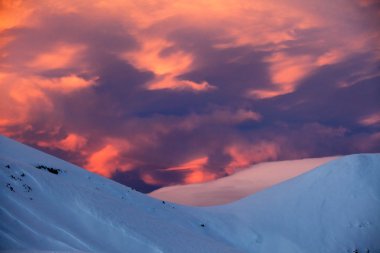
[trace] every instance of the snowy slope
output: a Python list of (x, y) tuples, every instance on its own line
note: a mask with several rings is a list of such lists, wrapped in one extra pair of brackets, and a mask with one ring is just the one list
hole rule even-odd
[(225, 204), (245, 197), (306, 172), (338, 157), (326, 157), (322, 158), (313, 158), (298, 160), (285, 161), (267, 162), (258, 164), (244, 170), (223, 178), (208, 182), (196, 184), (180, 185), (165, 187), (152, 192), (149, 195), (158, 199), (186, 205), (199, 206), (216, 205)]
[[(352, 252), (357, 249), (361, 252), (380, 252), (380, 154), (374, 155), (352, 155), (332, 161), (327, 164), (300, 176), (253, 195), (234, 203), (222, 206), (211, 208), (218, 213), (233, 214), (240, 220), (235, 224), (246, 224), (248, 231), (254, 231), (258, 234), (255, 240), (251, 240), (250, 246), (256, 249), (256, 252), (306, 252), (310, 253), (325, 252)], [(238, 232), (231, 235), (231, 240), (241, 244), (248, 241), (244, 236), (248, 234), (237, 229)]]
[[(241, 252), (228, 245), (225, 241), (208, 234), (207, 230), (200, 225), (204, 222), (196, 217), (196, 212), (185, 212), (182, 207), (158, 201), (117, 183), (79, 168), (73, 165), (33, 149), (12, 141), (4, 137), (0, 137), (0, 204), (0, 250), (9, 249), (66, 250), (78, 250), (86, 252)], [(56, 175), (44, 169), (37, 169), (34, 165), (42, 165), (63, 171)]]
[[(105, 178), (93, 174), (68, 163), (0, 136), (0, 250), (17, 250), (22, 249), (45, 250), (64, 250), (74, 252), (230, 252), (274, 253), (353, 252), (356, 248), (363, 252), (368, 248), (371, 253), (380, 251), (380, 242), (377, 238), (380, 232), (380, 155), (354, 155), (335, 160), (300, 176), (228, 205), (203, 208), (189, 207), (158, 201)], [(44, 165), (37, 170), (36, 165)]]

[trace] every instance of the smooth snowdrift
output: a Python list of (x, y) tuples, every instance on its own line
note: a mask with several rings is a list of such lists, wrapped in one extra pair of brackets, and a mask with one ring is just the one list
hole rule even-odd
[(380, 155), (353, 155), (338, 159), (300, 176), (228, 205), (203, 208), (187, 207), (156, 200), (110, 180), (93, 174), (68, 163), (0, 136), (0, 250), (47, 250), (79, 252), (226, 252), (283, 253), (352, 252), (357, 249), (361, 252), (380, 252), (380, 242), (377, 237), (380, 233)]
[(180, 204), (195, 206), (207, 206), (225, 204), (245, 197), (306, 172), (338, 157), (325, 157), (323, 158), (314, 158), (298, 160), (260, 163), (249, 168), (226, 177), (205, 183), (184, 185), (180, 185), (165, 187), (152, 192), (148, 195), (162, 200), (169, 201)]

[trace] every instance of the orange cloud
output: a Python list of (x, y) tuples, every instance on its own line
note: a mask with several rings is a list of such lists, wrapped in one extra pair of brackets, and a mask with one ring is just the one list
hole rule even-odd
[(232, 160), (225, 169), (228, 174), (232, 174), (239, 169), (245, 168), (255, 163), (265, 161), (274, 160), (277, 158), (280, 151), (278, 145), (275, 143), (267, 141), (262, 141), (255, 144), (243, 143), (233, 144), (225, 148), (225, 153), (231, 156)]
[(147, 90), (171, 89), (201, 91), (207, 91), (215, 89), (215, 87), (206, 82), (197, 83), (189, 80), (180, 80), (176, 77), (191, 69), (191, 65), (193, 61), (193, 56), (186, 52), (177, 50), (169, 54), (163, 56), (161, 52), (165, 49), (170, 48), (173, 44), (161, 38), (148, 37), (140, 38), (140, 40), (145, 41), (140, 50), (129, 52), (123, 55), (124, 59), (131, 63), (137, 68), (143, 70), (147, 70), (155, 73), (156, 77), (153, 81), (147, 84)]
[(55, 78), (35, 79), (36, 84), (41, 88), (53, 90), (64, 93), (68, 93), (94, 85), (96, 79), (87, 80), (78, 76), (74, 75), (70, 75), (68, 76), (61, 77), (59, 78)]
[(181, 73), (187, 69), (191, 64), (193, 59), (191, 55), (183, 51), (176, 51), (170, 54), (163, 56), (161, 55), (161, 51), (174, 45), (167, 41), (160, 38), (146, 38), (147, 41), (143, 44), (140, 50), (126, 53), (123, 57), (126, 59), (138, 68), (140, 69), (147, 70), (154, 72), (157, 76), (166, 75), (174, 75), (178, 73)]
[[(192, 70), (195, 64), (193, 55), (189, 52), (182, 51), (177, 48), (169, 54), (161, 55), (163, 51), (174, 46), (166, 37), (172, 31), (186, 27), (191, 27), (205, 31), (222, 30), (220, 36), (225, 42), (215, 42), (214, 48), (222, 48), (249, 45), (263, 47), (264, 50), (268, 50), (267, 45), (271, 44), (270, 50), (283, 48), (282, 43), (295, 39), (294, 29), (309, 29), (321, 25), (320, 19), (306, 12), (304, 7), (300, 10), (291, 5), (295, 4), (262, 1), (248, 2), (224, 1), (222, 5), (217, 1), (199, 1), (194, 2), (180, 1), (163, 1), (140, 4), (123, 3), (111, 4), (106, 4), (106, 8), (115, 13), (119, 13), (116, 9), (128, 8), (134, 11), (133, 21), (135, 30), (134, 34), (142, 44), (141, 50), (126, 53), (123, 58), (138, 68), (154, 72), (158, 77), (146, 87), (151, 90), (160, 89), (186, 89), (200, 91), (212, 90), (214, 86), (205, 82), (199, 83), (177, 80), (177, 76)], [(304, 56), (295, 58), (285, 57), (278, 53), (268, 60), (272, 65), (272, 79), (279, 86), (276, 95), (292, 92), (296, 86), (295, 81), (308, 74), (308, 70), (312, 60)], [(295, 18), (299, 22), (294, 22)]]
[(281, 87), (284, 92), (289, 92), (293, 91), (296, 85), (297, 81), (306, 76), (311, 69), (312, 65), (311, 66), (312, 59), (309, 55), (295, 56), (290, 56), (283, 53), (277, 53), (266, 59), (271, 65), (272, 82), (281, 86)]
[[(282, 52), (277, 52), (266, 58), (266, 62), (270, 64), (270, 73), (273, 86), (267, 88), (253, 89), (248, 90), (248, 96), (250, 97), (262, 99), (263, 98), (269, 98), (290, 93), (296, 90), (300, 82), (304, 78), (310, 75), (315, 70), (322, 66), (333, 64), (343, 61), (348, 56), (347, 52), (359, 52), (363, 50), (365, 42), (360, 40), (341, 47), (339, 49), (333, 48), (320, 55), (314, 55), (314, 51), (310, 51), (310, 55), (305, 54), (303, 55), (290, 56)], [(378, 75), (378, 73), (373, 74), (372, 72), (370, 73), (354, 73), (364, 79), (368, 78), (369, 76)], [(357, 77), (353, 82), (358, 82)]]
[(12, 125), (27, 125), (28, 121), (33, 115), (33, 105), (39, 105), (40, 113), (51, 111), (53, 107), (51, 102), (47, 96), (38, 88), (36, 86), (31, 79), (22, 78), (15, 74), (11, 74), (0, 72), (0, 92), (1, 96), (0, 103), (1, 110), (0, 111), (0, 127), (4, 128), (4, 127)]
[(184, 183), (189, 184), (198, 183), (212, 180), (216, 178), (216, 175), (212, 173), (207, 171), (205, 168), (208, 162), (208, 157), (206, 156), (204, 157), (196, 158), (196, 159), (186, 162), (175, 167), (173, 167), (165, 169), (167, 171), (179, 171), (183, 170), (187, 172), (186, 177), (185, 175)]
[[(37, 54), (33, 57), (33, 53), (28, 52), (24, 52), (25, 56), (17, 51), (11, 52), (2, 50), (0, 57), (3, 61), (0, 65), (0, 106), (5, 109), (0, 111), (0, 127), (5, 130), (6, 126), (19, 125), (26, 125), (34, 116), (35, 110), (39, 110), (39, 114), (51, 112), (55, 109), (54, 104), (48, 94), (49, 91), (54, 91), (65, 94), (89, 87), (95, 84), (96, 78), (88, 79), (83, 78), (77, 74), (71, 73), (63, 76), (52, 78), (42, 76), (41, 72), (59, 68), (71, 68), (81, 66), (77, 59), (83, 50), (85, 46), (62, 43), (44, 52)], [(6, 36), (6, 41), (3, 46), (12, 46), (13, 41), (13, 37)], [(15, 1), (14, 8), (17, 6), (21, 8), (26, 6), (23, 1)], [(9, 4), (5, 0), (5, 7)], [(32, 8), (35, 13), (37, 8)]]
[(109, 144), (108, 144), (101, 149), (95, 152), (88, 158), (88, 162), (85, 167), (89, 170), (96, 173), (109, 177), (113, 174), (111, 172), (116, 170), (118, 163), (114, 160), (116, 160), (119, 154), (119, 150), (117, 149), (113, 146)]
[(337, 49), (333, 49), (318, 57), (316, 64), (319, 66), (322, 66), (330, 64), (334, 64), (340, 61), (342, 61), (345, 55), (343, 51)]
[[(32, 1), (2, 0), (0, 6), (0, 40), (0, 130), (4, 133), (10, 133), (10, 126), (19, 126), (32, 132), (35, 117), (44, 113), (56, 116), (54, 102), (49, 96), (52, 90), (62, 96), (97, 85), (97, 78), (88, 78), (96, 69), (87, 69), (97, 49), (101, 54), (100, 58), (109, 53), (115, 58), (124, 60), (138, 69), (152, 72), (155, 76), (153, 81), (140, 85), (147, 90), (169, 89), (178, 91), (207, 92), (218, 92), (218, 84), (201, 80), (183, 80), (181, 76), (207, 67), (208, 49), (222, 54), (224, 49), (235, 49), (240, 46), (267, 56), (262, 65), (268, 65), (270, 80), (258, 89), (248, 88), (249, 97), (268, 98), (294, 92), (301, 81), (320, 67), (341, 62), (351, 55), (370, 52), (380, 58), (377, 42), (379, 37), (378, 32), (355, 25), (367, 20), (349, 4), (331, 2), (327, 5), (322, 1), (264, 0), (252, 1), (240, 0), (210, 1), (198, 0), (191, 1), (181, 0), (134, 1), (128, 0), (102, 1), (79, 0), (74, 2), (68, 1), (45, 0), (37, 4)], [(192, 114), (187, 117), (165, 116), (164, 120), (153, 118), (123, 121), (125, 129), (138, 129), (131, 139), (141, 148), (158, 146), (161, 136), (176, 130), (192, 130), (204, 124), (236, 124), (247, 120), (260, 121), (262, 116), (258, 113), (250, 110), (215, 109), (202, 114)], [(103, 175), (110, 176), (116, 169), (129, 170), (134, 162), (125, 162), (120, 157), (129, 149), (129, 145), (107, 139), (101, 148), (93, 152), (84, 149), (88, 168)], [(239, 143), (228, 146), (224, 151), (234, 159), (226, 168), (227, 173), (259, 161), (276, 159), (279, 149), (274, 143), (264, 141), (255, 144)], [(201, 157), (167, 170), (184, 170), (186, 174), (185, 182), (192, 183), (213, 179), (215, 175), (205, 169), (208, 162), (208, 157)], [(130, 43), (122, 36), (127, 35), (137, 44), (123, 52), (90, 45), (98, 34), (87, 32), (94, 22), (101, 20), (95, 25), (106, 44), (112, 41), (106, 36), (117, 34), (118, 43)], [(46, 147), (53, 146), (69, 151), (76, 151), (88, 146), (86, 137), (70, 132), (63, 140), (38, 143)], [(68, 31), (48, 30), (56, 27), (47, 25), (46, 19), (59, 22), (70, 16), (65, 14), (71, 14), (83, 22), (82, 27), (70, 35)], [(354, 82), (379, 74), (360, 70), (346, 78)], [(358, 119), (359, 124), (367, 126), (379, 124), (378, 114)], [(38, 47), (38, 41), (21, 41), (28, 32), (36, 32), (36, 37), (49, 42)], [(324, 31), (316, 34), (321, 40), (311, 41), (303, 37), (314, 31)], [(189, 31), (189, 37), (176, 41), (176, 36), (183, 31)], [(237, 55), (225, 60), (231, 63), (237, 63), (243, 56)], [(368, 6), (377, 0), (356, 0), (363, 6)], [(115, 25), (117, 32), (101, 24), (104, 20)], [(154, 183), (154, 177), (144, 175), (143, 181)], [(46, 73), (54, 75), (54, 78), (43, 77)], [(125, 114), (119, 110), (118, 115)], [(60, 70), (67, 69), (68, 73)]]
[(32, 13), (34, 8), (31, 4), (26, 3), (26, 1), (18, 0), (2, 0), (0, 4), (0, 32), (3, 30), (8, 29), (22, 25), (24, 25)]
[(86, 138), (84, 138), (84, 137), (74, 133), (70, 133), (62, 140), (59, 143), (60, 148), (64, 150), (75, 151), (79, 150), (85, 146), (87, 142)]
[(143, 175), (141, 176), (143, 181), (148, 184), (153, 185), (160, 185), (161, 183), (160, 181), (154, 178), (154, 177), (147, 173), (143, 173), (145, 174), (141, 174)]
[[(250, 94), (257, 98), (264, 98), (276, 96), (292, 92), (296, 89), (298, 81), (308, 75), (315, 67), (334, 63), (353, 53), (368, 47), (368, 42), (379, 32), (357, 30), (345, 21), (345, 17), (356, 17), (361, 18), (352, 4), (344, 5), (332, 2), (328, 8), (323, 4), (316, 2), (288, 1), (235, 1), (229, 0), (221, 2), (214, 0), (207, 1), (199, 0), (189, 2), (184, 0), (174, 1), (165, 0), (155, 1), (123, 1), (119, 0), (110, 2), (98, 1), (77, 1), (75, 5), (71, 3), (48, 0), (34, 7), (24, 1), (4, 1), (4, 27), (13, 27), (29, 23), (45, 13), (79, 13), (84, 16), (90, 12), (92, 17), (102, 18), (106, 13), (128, 30), (139, 43), (139, 48), (124, 53), (119, 56), (139, 69), (152, 71), (157, 78), (145, 87), (150, 90), (163, 89), (173, 89), (201, 91), (209, 91), (215, 89), (215, 85), (204, 81), (199, 83), (188, 80), (178, 80), (178, 76), (190, 71), (196, 66), (195, 55), (189, 50), (179, 49), (169, 38), (170, 33), (183, 29), (191, 28), (206, 32), (218, 31), (218, 38), (212, 46), (216, 48), (236, 47), (249, 45), (254, 47), (258, 50), (276, 52), (266, 59), (270, 66), (271, 78), (276, 87), (269, 89), (251, 90)], [(332, 26), (338, 32), (325, 37), (324, 42), (316, 41), (315, 45), (322, 49), (319, 53), (311, 52), (317, 55), (306, 55), (290, 56), (284, 53), (284, 49), (288, 49), (287, 41), (297, 41), (297, 31), (312, 29), (323, 29), (329, 32)], [(48, 69), (70, 65), (71, 60), (81, 48), (69, 48), (65, 45), (39, 55), (29, 64), (36, 67)], [(342, 15), (328, 15), (325, 11), (340, 13), (335, 11), (343, 8)], [(361, 5), (369, 5), (373, 0), (357, 0)], [(169, 53), (161, 54), (166, 49), (171, 49)], [(33, 17), (29, 14), (34, 11)], [(126, 11), (130, 14), (125, 15)]]
[(186, 80), (179, 80), (170, 75), (168, 76), (164, 76), (161, 78), (157, 78), (152, 82), (148, 84), (148, 90), (170, 89), (179, 90), (190, 90), (198, 92), (203, 91), (208, 91), (216, 89), (216, 87), (206, 82), (197, 83), (192, 81)]
[(377, 125), (379, 125), (380, 123), (380, 112), (378, 113), (376, 113), (363, 117), (359, 120), (359, 124), (366, 126)]
[(296, 88), (299, 81), (310, 73), (315, 67), (313, 64), (313, 59), (310, 55), (294, 56), (290, 56), (283, 53), (276, 53), (266, 59), (266, 60), (270, 65), (270, 71), (272, 82), (276, 87), (269, 90), (263, 89), (251, 89), (248, 93), (252, 96), (256, 98), (265, 98), (277, 96), (293, 92)]
[(23, 76), (16, 73), (10, 73), (0, 72), (0, 95), (1, 93), (0, 106), (2, 109), (0, 112), (0, 127), (3, 128), (13, 125), (26, 125), (34, 115), (34, 110), (39, 110), (39, 114), (53, 112), (54, 110), (54, 102), (46, 93), (47, 91), (52, 90), (65, 94), (94, 85), (96, 80), (86, 80), (78, 76), (74, 75), (65, 76), (60, 78), (45, 78), (33, 75), (27, 75)]
[(49, 140), (51, 141), (39, 141), (38, 140), (37, 145), (41, 147), (50, 148), (52, 147), (67, 151), (74, 151), (82, 153), (86, 153), (82, 150), (84, 148), (87, 143), (87, 139), (84, 137), (74, 133), (70, 133), (63, 139), (59, 141)]
[(59, 45), (52, 50), (48, 51), (36, 56), (28, 65), (30, 67), (35, 69), (44, 70), (69, 67), (73, 65), (76, 57), (83, 51), (84, 47), (83, 45), (76, 45), (62, 44), (64, 45)]
[(261, 99), (269, 98), (278, 96), (284, 94), (288, 93), (288, 92), (280, 90), (275, 90), (257, 89), (251, 89), (253, 90), (249, 90), (247, 95), (250, 97)]
[(87, 155), (87, 162), (84, 167), (89, 170), (107, 177), (111, 177), (116, 170), (121, 171), (127, 171), (131, 169), (134, 165), (132, 161), (125, 162), (121, 160), (121, 155), (131, 149), (131, 145), (127, 141), (123, 140), (117, 140), (109, 139), (104, 146), (100, 149), (94, 152)]

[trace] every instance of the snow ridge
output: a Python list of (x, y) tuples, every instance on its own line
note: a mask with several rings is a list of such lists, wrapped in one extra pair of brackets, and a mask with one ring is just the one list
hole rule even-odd
[(231, 175), (212, 181), (203, 183), (183, 185), (177, 185), (164, 187), (150, 193), (149, 195), (156, 198), (181, 204), (195, 206), (205, 206), (226, 204), (240, 199), (253, 194), (306, 172), (332, 160), (339, 158), (337, 157), (325, 157), (321, 158), (311, 158), (298, 160), (267, 162), (257, 164)]
[(348, 156), (330, 162), (307, 173), (230, 204), (204, 208), (184, 206), (154, 199), (108, 179), (89, 172), (64, 161), (11, 140), (0, 135), (0, 250), (22, 251), (26, 250), (84, 252), (231, 252), (273, 253), (302, 252), (308, 253), (329, 252), (380, 252), (380, 243), (377, 237), (380, 232), (380, 154), (364, 154)]

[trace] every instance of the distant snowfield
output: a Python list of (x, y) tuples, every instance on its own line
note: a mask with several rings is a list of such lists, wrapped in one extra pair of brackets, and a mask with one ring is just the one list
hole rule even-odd
[(260, 163), (244, 170), (238, 172), (229, 176), (212, 181), (198, 184), (180, 185), (165, 187), (152, 192), (148, 195), (162, 200), (169, 201), (180, 204), (195, 206), (208, 206), (224, 204), (237, 200), (250, 195), (284, 181), (297, 176), (339, 157), (334, 157), (314, 158), (308, 159)]
[(68, 252), (96, 252), (199, 253), (247, 252), (254, 253), (334, 253), (341, 252), (380, 253), (380, 247), (380, 172), (380, 154), (353, 155), (334, 160), (318, 168), (240, 200), (226, 205), (210, 207), (190, 207), (157, 200), (108, 179), (91, 173), (64, 161), (0, 136), (0, 251), (11, 252), (39, 251)]

